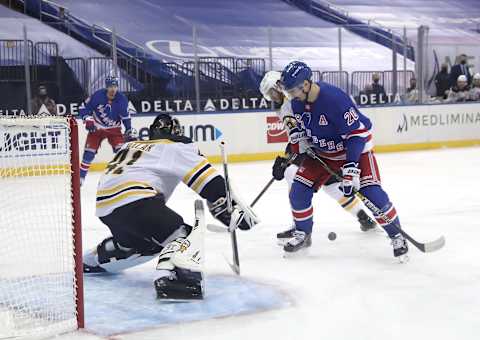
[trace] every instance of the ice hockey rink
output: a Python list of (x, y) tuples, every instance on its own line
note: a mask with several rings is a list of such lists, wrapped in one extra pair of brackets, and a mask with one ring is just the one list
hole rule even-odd
[[(383, 184), (397, 208), (404, 229), (420, 241), (430, 241), (442, 235), (446, 236), (446, 246), (436, 253), (424, 254), (411, 246), (409, 263), (400, 264), (394, 259), (389, 241), (382, 232), (361, 232), (358, 223), (323, 193), (316, 194), (314, 203), (315, 221), (312, 248), (304, 257), (285, 259), (275, 241), (275, 233), (291, 225), (286, 182), (275, 182), (254, 208), (263, 221), (254, 230), (238, 233), (242, 275), (236, 278), (224, 258), (232, 258), (228, 234), (206, 232), (206, 256), (207, 296), (203, 302), (169, 304), (155, 300), (152, 281), (155, 276), (153, 261), (123, 274), (102, 279), (102, 289), (94, 289), (98, 283), (91, 278), (85, 278), (86, 330), (61, 336), (55, 339), (219, 339), (323, 339), (336, 340), (355, 339), (362, 340), (391, 339), (478, 339), (480, 332), (480, 266), (478, 252), (480, 241), (480, 185), (476, 175), (480, 164), (480, 147), (382, 154), (378, 155)], [(230, 176), (247, 201), (253, 199), (270, 178), (272, 161), (230, 164)], [(82, 190), (82, 212), (84, 248), (89, 249), (108, 234), (108, 230), (94, 215), (95, 189), (100, 173), (90, 173)], [(181, 184), (167, 205), (184, 216), (190, 224), (193, 220), (193, 203), (196, 195)], [(258, 301), (259, 309), (241, 304), (253, 296)], [(327, 234), (332, 231), (337, 233), (336, 241), (328, 241)], [(119, 316), (128, 318), (128, 329), (119, 320)], [(166, 316), (159, 317), (158, 310), (167, 311)], [(214, 222), (209, 214), (206, 222)], [(200, 305), (210, 304), (206, 310)]]

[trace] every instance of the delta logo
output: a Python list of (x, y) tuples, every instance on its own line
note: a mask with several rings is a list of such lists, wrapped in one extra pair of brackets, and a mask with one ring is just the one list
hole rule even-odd
[(284, 128), (283, 124), (279, 119), (277, 116), (268, 116), (266, 117), (267, 129), (267, 142), (268, 144), (273, 143), (284, 143), (288, 142), (288, 136), (287, 132)]

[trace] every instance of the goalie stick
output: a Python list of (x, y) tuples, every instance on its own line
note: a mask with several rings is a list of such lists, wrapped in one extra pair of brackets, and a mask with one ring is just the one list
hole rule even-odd
[[(227, 158), (224, 140), (220, 144), (224, 176), (226, 193), (227, 205), (228, 212), (231, 214), (233, 211), (231, 191), (230, 186), (228, 173)], [(238, 246), (236, 232), (235, 228), (229, 228), (228, 231), (230, 232), (232, 249), (233, 257), (233, 263), (229, 264), (232, 270), (238, 275), (240, 275), (240, 263), (238, 251)]]
[[(413, 238), (406, 232), (402, 229), (397, 227), (398, 231), (409, 241), (417, 248), (424, 253), (431, 252), (441, 249), (445, 244), (445, 238), (446, 237), (442, 236), (435, 240), (430, 242), (422, 243), (417, 241)], [(361, 193), (355, 190), (354, 189), (354, 194), (363, 201), (363, 202), (373, 213), (378, 215), (388, 223), (393, 223), (393, 221), (380, 209), (377, 206)], [(332, 170), (321, 158), (317, 156), (313, 150), (307, 148), (307, 154), (312, 158), (318, 161), (323, 168), (331, 175), (335, 177), (337, 181), (342, 182), (343, 180), (341, 176), (337, 173)]]

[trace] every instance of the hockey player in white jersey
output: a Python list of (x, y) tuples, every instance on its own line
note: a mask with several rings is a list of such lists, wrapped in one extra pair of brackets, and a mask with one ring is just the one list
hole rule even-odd
[[(99, 181), (96, 200), (96, 214), (110, 230), (113, 236), (102, 241), (96, 248), (84, 255), (84, 273), (114, 273), (148, 261), (158, 256), (158, 278), (154, 283), (158, 299), (199, 299), (203, 298), (201, 263), (203, 257), (202, 234), (198, 225), (192, 226), (185, 223), (182, 217), (165, 204), (178, 184), (182, 182), (205, 199), (213, 216), (229, 227), (232, 215), (243, 217), (236, 225), (243, 230), (248, 230), (259, 221), (249, 207), (243, 204), (233, 191), (233, 213), (228, 212), (224, 179), (200, 152), (190, 139), (184, 136), (178, 120), (166, 114), (159, 114), (149, 128), (149, 141), (133, 141), (125, 144), (116, 154)], [(201, 213), (201, 203), (196, 201), (196, 210)]]
[[(280, 83), (281, 73), (276, 71), (268, 71), (262, 79), (260, 86), (260, 90), (265, 99), (273, 102), (277, 109), (276, 112), (280, 120), (288, 130), (290, 139), (286, 151), (286, 157), (282, 157), (278, 156), (275, 160), (272, 171), (273, 177), (277, 180), (281, 180), (285, 178), (290, 188), (296, 173), (305, 155), (303, 150), (307, 147), (305, 139), (300, 133), (295, 133), (296, 120), (293, 114), (290, 101), (281, 89)], [(375, 228), (376, 224), (370, 216), (365, 211), (363, 203), (355, 196), (348, 198), (344, 196), (339, 183), (332, 177), (323, 188), (328, 195), (339, 203), (341, 207), (351, 214), (359, 221), (361, 231), (367, 231)], [(287, 230), (276, 235), (280, 245), (292, 238), (295, 228), (293, 225)]]

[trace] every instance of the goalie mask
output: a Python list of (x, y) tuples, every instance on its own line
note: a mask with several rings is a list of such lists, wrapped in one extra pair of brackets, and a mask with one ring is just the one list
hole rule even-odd
[(152, 141), (152, 139), (160, 139), (165, 137), (165, 135), (184, 136), (184, 128), (180, 124), (178, 119), (170, 116), (169, 114), (162, 113), (157, 116), (149, 128), (149, 137)]

